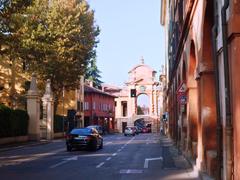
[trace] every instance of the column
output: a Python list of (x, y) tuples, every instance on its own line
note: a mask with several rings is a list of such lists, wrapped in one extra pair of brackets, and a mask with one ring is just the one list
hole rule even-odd
[(29, 140), (33, 140), (36, 141), (40, 140), (40, 97), (38, 89), (37, 90), (36, 75), (34, 74), (33, 73), (31, 81), (30, 88), (27, 94), (27, 110), (29, 115), (29, 119), (28, 132)]
[(46, 139), (49, 140), (53, 139), (54, 137), (54, 128), (53, 124), (54, 118), (54, 112), (53, 99), (53, 95), (51, 89), (51, 84), (50, 80), (47, 80), (46, 88), (45, 89), (45, 93), (42, 99), (43, 105), (43, 111), (44, 109), (43, 115), (44, 113), (43, 119), (46, 123)]

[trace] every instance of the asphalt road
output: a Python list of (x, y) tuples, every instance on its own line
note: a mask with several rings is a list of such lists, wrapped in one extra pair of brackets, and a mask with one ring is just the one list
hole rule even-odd
[(159, 134), (140, 134), (133, 137), (126, 137), (121, 134), (104, 136), (104, 144), (103, 149), (96, 151), (87, 151), (85, 150), (66, 152), (65, 141), (61, 140), (54, 141), (47, 144), (35, 146), (25, 147), (18, 149), (2, 152), (0, 152), (0, 179), (3, 180), (55, 180), (70, 180), (74, 179), (87, 180), (141, 180), (170, 179), (186, 180), (197, 179), (195, 175), (191, 171), (186, 163), (174, 150), (170, 141), (165, 138), (160, 138)]

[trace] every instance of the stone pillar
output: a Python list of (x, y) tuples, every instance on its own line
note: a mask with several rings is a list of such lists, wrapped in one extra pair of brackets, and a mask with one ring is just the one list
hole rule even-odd
[(29, 119), (28, 132), (29, 140), (33, 140), (36, 141), (40, 140), (40, 98), (38, 88), (37, 90), (36, 76), (34, 73), (32, 76), (30, 87), (27, 94), (27, 110), (29, 115)]
[(190, 152), (191, 154), (195, 159), (197, 155), (196, 148), (197, 147), (195, 147), (198, 140), (197, 138), (198, 136), (198, 102), (197, 88), (195, 87), (189, 87), (188, 92), (187, 91), (188, 95), (187, 114), (188, 125), (187, 138), (187, 149), (186, 149), (188, 156)]
[(45, 93), (43, 97), (42, 96), (43, 108), (43, 121), (47, 122), (46, 123), (46, 139), (49, 140), (53, 139), (54, 137), (54, 128), (53, 124), (54, 118), (54, 110), (53, 99), (53, 95), (51, 89), (51, 83), (49, 79), (48, 78), (45, 90)]

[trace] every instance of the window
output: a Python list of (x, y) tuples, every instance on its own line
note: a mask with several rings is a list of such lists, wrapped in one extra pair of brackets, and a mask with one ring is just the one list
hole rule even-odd
[(93, 110), (97, 109), (96, 108), (96, 104), (97, 103), (93, 102)]
[(84, 102), (84, 110), (89, 110), (89, 102)]

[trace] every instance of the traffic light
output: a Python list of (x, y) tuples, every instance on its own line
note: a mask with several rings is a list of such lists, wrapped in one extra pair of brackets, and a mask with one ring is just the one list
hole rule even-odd
[(131, 92), (130, 96), (132, 97), (136, 97), (136, 89), (131, 89), (131, 90), (130, 94)]

